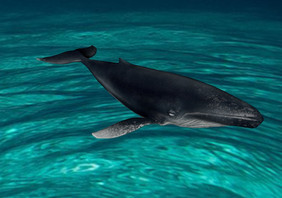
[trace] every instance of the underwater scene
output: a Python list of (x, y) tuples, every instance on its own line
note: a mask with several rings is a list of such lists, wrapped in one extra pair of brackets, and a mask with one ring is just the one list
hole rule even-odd
[[(281, 198), (282, 192), (282, 26), (281, 2), (276, 1), (222, 1), (218, 0), (132, 1), (127, 0), (115, 1), (82, 1), (65, 0), (35, 1), (31, 0), (15, 1), (2, 0), (0, 10), (0, 168), (0, 197), (103, 197), (153, 198), (157, 197), (180, 198), (204, 198), (208, 197), (225, 198)], [(119, 57), (133, 64), (186, 76), (214, 86), (244, 101), (258, 109), (265, 119), (257, 128), (247, 128), (232, 126), (205, 128), (187, 128), (170, 125), (149, 125), (129, 134), (114, 139), (97, 139), (90, 134), (129, 118), (140, 117), (109, 94), (84, 65), (78, 62), (60, 65), (38, 61), (36, 59), (92, 45), (97, 48), (97, 54), (91, 59), (118, 63)]]

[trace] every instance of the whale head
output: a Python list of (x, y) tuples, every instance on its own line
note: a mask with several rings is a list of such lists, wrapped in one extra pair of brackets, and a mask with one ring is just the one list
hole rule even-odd
[(197, 93), (192, 96), (194, 97), (188, 96), (186, 100), (182, 100), (181, 109), (175, 113), (175, 116), (169, 116), (169, 122), (179, 126), (193, 128), (219, 127), (220, 126), (235, 126), (251, 128), (256, 128), (262, 123), (264, 119), (260, 112), (256, 108), (241, 100), (221, 90), (217, 89), (210, 92), (210, 88), (209, 91)]

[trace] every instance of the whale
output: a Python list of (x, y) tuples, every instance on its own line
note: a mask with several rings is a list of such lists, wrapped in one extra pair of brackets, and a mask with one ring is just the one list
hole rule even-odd
[(139, 116), (121, 121), (101, 130), (92, 133), (93, 136), (100, 139), (115, 138), (125, 135), (147, 125), (155, 124), (162, 125), (175, 125), (180, 127), (195, 128), (221, 127), (224, 126), (234, 126), (250, 128), (256, 128), (262, 123), (264, 119), (260, 112), (254, 107), (238, 98), (218, 88), (198, 80), (166, 71), (162, 71), (146, 67), (136, 65), (119, 58), (118, 63), (89, 59), (96, 54), (97, 50), (92, 44), (91, 46), (64, 52), (56, 55), (43, 58), (38, 58), (38, 60), (54, 64), (65, 64), (75, 62), (80, 62), (85, 65), (101, 85), (115, 98), (128, 108)]

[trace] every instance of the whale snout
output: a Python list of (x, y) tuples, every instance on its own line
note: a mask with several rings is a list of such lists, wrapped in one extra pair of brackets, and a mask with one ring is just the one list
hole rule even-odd
[[(213, 109), (208, 112), (198, 111), (200, 112), (186, 113), (184, 117), (187, 122), (185, 125), (187, 127), (193, 127), (197, 128), (202, 127), (226, 126), (236, 126), (250, 128), (255, 128), (259, 126), (263, 121), (264, 119), (260, 112), (255, 108), (251, 106), (247, 106), (243, 107), (239, 110), (235, 111), (231, 111), (231, 109), (226, 109), (224, 112), (221, 108), (221, 111), (220, 111)], [(193, 120), (193, 122), (189, 122), (189, 120)]]
[(251, 108), (247, 108), (250, 110), (246, 111), (240, 111), (233, 114), (217, 115), (215, 115), (215, 120), (225, 125), (237, 126), (249, 128), (255, 128), (259, 126), (263, 121), (264, 119), (260, 112), (256, 109), (253, 107)]
[(246, 116), (247, 117), (241, 117), (243, 118), (239, 119), (239, 123), (242, 127), (255, 128), (259, 126), (264, 120), (264, 119), (260, 112), (255, 109), (254, 110), (254, 111)]
[(234, 126), (244, 127), (251, 128), (255, 128), (259, 126), (263, 121), (264, 119), (261, 113), (253, 106), (233, 96), (223, 94), (223, 95), (218, 103), (216, 100), (213, 100), (207, 111), (211, 114), (214, 113), (214, 115), (209, 118), (212, 121), (223, 124), (223, 125)]

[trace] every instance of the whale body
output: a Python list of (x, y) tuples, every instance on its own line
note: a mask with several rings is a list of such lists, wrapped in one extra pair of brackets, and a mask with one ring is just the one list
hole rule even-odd
[(100, 131), (92, 133), (95, 138), (113, 138), (121, 136), (134, 131), (146, 125), (152, 124), (167, 125), (174, 125), (182, 127), (197, 128), (228, 126), (238, 126), (242, 127), (255, 128), (263, 122), (263, 117), (256, 108), (241, 100), (215, 87), (197, 80), (187, 77), (164, 71), (157, 70), (135, 65), (125, 61), (120, 58), (118, 63), (94, 60), (88, 59), (95, 55), (97, 50), (93, 45), (89, 47), (77, 49), (72, 51), (68, 51), (57, 55), (39, 59), (39, 60), (56, 64), (64, 64), (74, 62), (81, 62), (85, 65), (98, 81), (110, 94), (127, 107), (142, 117), (136, 118), (131, 118), (117, 123)]

